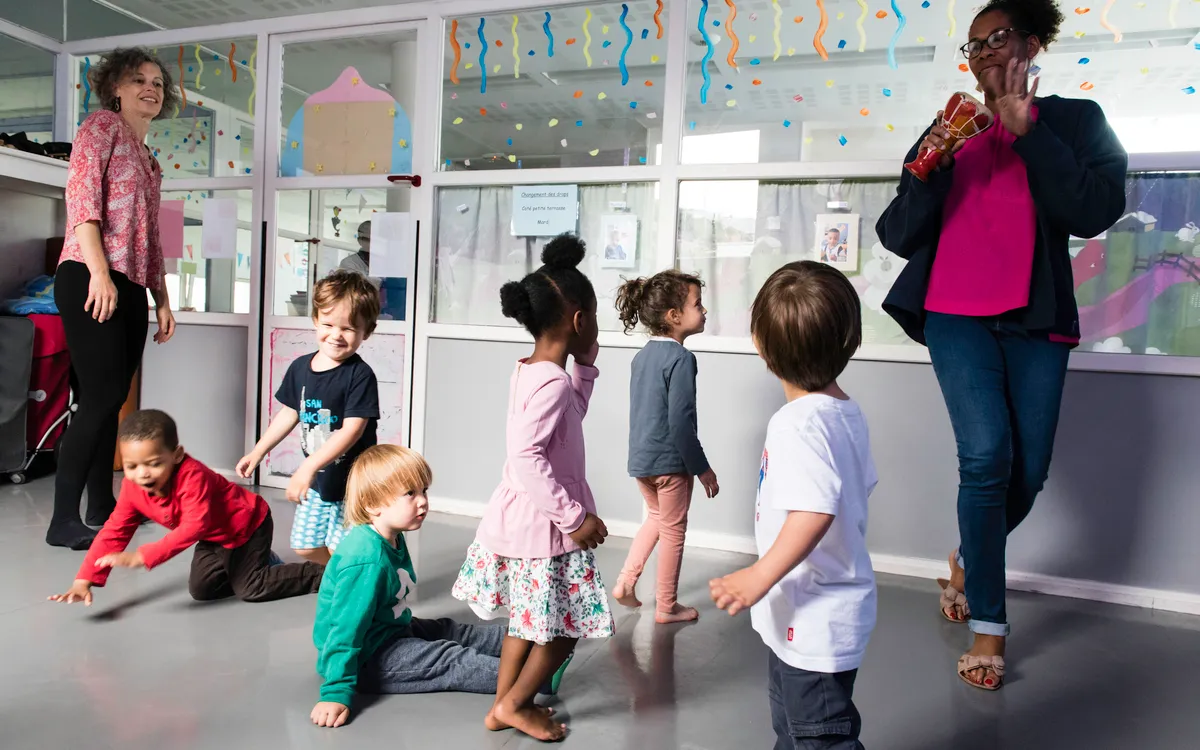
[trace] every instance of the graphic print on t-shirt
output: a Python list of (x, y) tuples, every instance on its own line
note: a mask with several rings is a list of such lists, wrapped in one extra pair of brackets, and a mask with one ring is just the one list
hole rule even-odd
[(406, 601), (407, 596), (415, 588), (415, 582), (409, 572), (403, 568), (398, 568), (396, 570), (400, 583), (398, 591), (396, 595), (397, 602), (393, 607), (394, 618), (399, 619), (408, 608)]
[[(328, 408), (323, 408), (323, 403), (321, 399), (307, 399), (307, 386), (301, 386), (301, 392), (299, 416), (301, 445), (302, 451), (306, 457), (310, 456), (321, 448), (329, 438), (338, 419)], [(341, 456), (334, 463), (340, 462)]]
[(760, 469), (758, 485), (758, 492), (756, 496), (756, 523), (760, 518), (760, 504), (762, 485), (768, 471), (769, 460), (768, 451), (764, 448), (760, 464)]

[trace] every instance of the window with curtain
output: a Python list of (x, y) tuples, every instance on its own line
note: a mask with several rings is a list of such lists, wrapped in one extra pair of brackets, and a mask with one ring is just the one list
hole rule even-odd
[[(513, 186), (445, 187), (438, 192), (435, 281), (433, 321), (439, 323), (516, 326), (516, 322), (504, 317), (500, 312), (499, 289), (506, 281), (518, 279), (539, 267), (542, 247), (551, 237), (513, 236)], [(581, 268), (590, 278), (598, 296), (598, 319), (602, 330), (621, 330), (614, 306), (616, 290), (625, 278), (659, 271), (656, 258), (658, 230), (658, 183), (616, 183), (578, 186), (579, 208), (578, 231), (589, 247)], [(613, 249), (620, 243), (620, 258)]]

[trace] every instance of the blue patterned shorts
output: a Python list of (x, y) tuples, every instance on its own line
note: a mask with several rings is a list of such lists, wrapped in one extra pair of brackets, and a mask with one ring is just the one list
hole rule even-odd
[(344, 524), (343, 506), (341, 502), (325, 502), (316, 490), (310, 489), (305, 499), (297, 506), (293, 522), (290, 543), (292, 549), (314, 549), (325, 547), (332, 553), (348, 531)]

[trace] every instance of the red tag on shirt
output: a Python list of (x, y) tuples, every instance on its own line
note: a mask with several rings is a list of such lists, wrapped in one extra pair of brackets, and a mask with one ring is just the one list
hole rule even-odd
[(793, 628), (789, 627), (787, 631), (787, 641), (792, 642), (793, 640), (794, 632)]

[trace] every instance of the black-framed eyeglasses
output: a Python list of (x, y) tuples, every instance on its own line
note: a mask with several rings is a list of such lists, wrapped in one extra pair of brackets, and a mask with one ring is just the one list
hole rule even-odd
[(994, 31), (984, 40), (972, 39), (959, 48), (965, 58), (972, 59), (979, 56), (982, 52), (985, 44), (989, 48), (995, 50), (1004, 48), (1008, 43), (1011, 34), (1029, 35), (1028, 33), (1014, 28), (1007, 28)]

